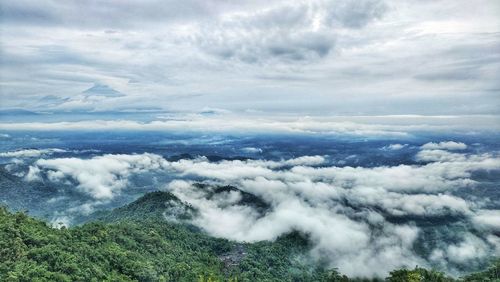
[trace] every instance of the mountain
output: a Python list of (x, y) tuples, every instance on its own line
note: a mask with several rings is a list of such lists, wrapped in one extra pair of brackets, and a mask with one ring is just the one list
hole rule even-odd
[(171, 193), (161, 191), (157, 191), (146, 194), (135, 201), (122, 207), (115, 209), (111, 211), (98, 213), (94, 218), (101, 221), (108, 222), (114, 222), (128, 220), (136, 220), (141, 221), (145, 219), (158, 220), (184, 221), (193, 218), (193, 215), (196, 214), (196, 210), (186, 203), (184, 203)]
[(71, 99), (67, 97), (60, 97), (53, 95), (46, 95), (48, 96), (44, 96), (37, 100), (38, 104), (37, 108), (41, 109), (45, 109), (57, 106), (69, 101)]
[(120, 97), (125, 96), (125, 95), (118, 91), (105, 84), (95, 83), (93, 86), (86, 90), (81, 93), (85, 95), (86, 96), (97, 96), (110, 97), (108, 98), (115, 97)]
[(38, 115), (38, 113), (22, 109), (3, 109), (5, 110), (0, 110), (0, 117), (1, 115), (10, 116), (19, 116), (17, 115), (26, 116), (28, 115), (33, 116)]

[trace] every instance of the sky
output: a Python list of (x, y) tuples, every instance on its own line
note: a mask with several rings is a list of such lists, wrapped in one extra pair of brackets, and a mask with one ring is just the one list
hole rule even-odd
[(241, 114), (352, 115), (499, 115), (500, 105), (500, 1), (439, 0), (433, 1), (402, 0), (398, 1), (380, 0), (291, 1), (271, 0), (240, 1), (190, 0), (99, 1), (0, 0), (0, 109), (24, 109), (34, 111), (69, 112), (130, 111), (211, 112)]

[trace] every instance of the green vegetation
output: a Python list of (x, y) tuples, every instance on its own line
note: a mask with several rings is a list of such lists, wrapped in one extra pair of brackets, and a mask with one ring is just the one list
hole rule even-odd
[[(211, 237), (186, 224), (169, 222), (164, 219), (165, 208), (175, 208), (175, 215), (181, 218), (188, 218), (197, 212), (167, 192), (156, 192), (146, 195), (137, 201), (126, 206), (101, 215), (100, 220), (75, 227), (58, 229), (52, 228), (42, 221), (30, 217), (23, 213), (11, 213), (5, 208), (0, 208), (0, 281), (370, 281), (347, 278), (335, 271), (311, 264), (307, 256), (309, 245), (307, 238), (298, 233), (287, 234), (274, 242), (238, 243)], [(441, 273), (420, 268), (410, 270), (404, 269), (392, 271), (386, 281), (434, 281), (439, 282), (456, 281)], [(496, 261), (489, 270), (464, 277), (462, 281), (500, 281), (500, 261)]]
[(423, 268), (416, 267), (416, 268), (412, 270), (404, 269), (396, 270), (391, 272), (388, 278), (386, 278), (386, 281), (393, 282), (400, 282), (404, 281), (411, 282), (430, 281), (435, 282), (451, 282), (455, 280), (444, 275), (443, 273), (432, 270), (428, 270)]
[(470, 274), (465, 277), (464, 278), (465, 281), (476, 282), (500, 282), (500, 259), (497, 259), (488, 269), (482, 272), (474, 273)]
[(91, 223), (78, 227), (58, 230), (48, 227), (44, 222), (33, 219), (21, 213), (10, 214), (4, 208), (0, 212), (0, 281), (195, 281), (199, 279), (205, 281), (222, 279), (221, 263), (215, 254), (229, 248), (228, 241), (212, 239), (189, 232), (181, 227), (157, 224), (148, 220), (140, 225), (134, 222), (110, 224), (100, 223)]
[(326, 273), (312, 269), (306, 264), (292, 259), (296, 240), (305, 240), (295, 233), (281, 238), (276, 243), (264, 242), (253, 244), (239, 244), (222, 239), (212, 238), (200, 232), (194, 231), (181, 224), (170, 224), (164, 220), (146, 219), (140, 222), (129, 219), (113, 223), (94, 222), (71, 228), (54, 229), (42, 221), (29, 217), (22, 213), (11, 214), (4, 208), (0, 208), (0, 281), (222, 281), (277, 281), (290, 280), (301, 281), (320, 280)]

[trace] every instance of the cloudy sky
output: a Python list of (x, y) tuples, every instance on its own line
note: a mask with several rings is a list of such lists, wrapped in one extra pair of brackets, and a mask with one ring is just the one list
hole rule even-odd
[(139, 1), (100, 1), (1, 0), (0, 22), (0, 109), (21, 108), (32, 110), (82, 111), (159, 109), (169, 111), (199, 111), (214, 109), (236, 113), (292, 113), (342, 115), (390, 115), (411, 114), (434, 115), (498, 115), (500, 107), (500, 2), (495, 0), (466, 1), (462, 0), (421, 1), (413, 0), (390, 1), (386, 0), (285, 1), (277, 0), (235, 1), (231, 0)]

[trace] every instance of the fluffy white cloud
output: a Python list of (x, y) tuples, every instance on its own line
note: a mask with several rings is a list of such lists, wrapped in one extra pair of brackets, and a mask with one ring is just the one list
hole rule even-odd
[(421, 161), (429, 161), (433, 162), (438, 161), (442, 162), (445, 161), (463, 161), (467, 159), (464, 155), (456, 153), (452, 153), (444, 150), (437, 149), (433, 149), (431, 150), (423, 150), (419, 152), (416, 156), (416, 160)]
[[(460, 216), (465, 220), (471, 216), (477, 222), (493, 222), (491, 217), (474, 211), (474, 204), (450, 193), (457, 188), (470, 186), (476, 183), (470, 179), (470, 173), (477, 170), (500, 170), (500, 158), (489, 155), (470, 155), (460, 154), (460, 158), (451, 158), (422, 165), (366, 168), (338, 167), (312, 167), (304, 164), (278, 170), (273, 169), (290, 161), (273, 162), (265, 161), (225, 161), (210, 163), (203, 159), (187, 160), (171, 163), (167, 167), (185, 175), (212, 179), (216, 183), (234, 185), (244, 191), (258, 196), (272, 207), (271, 211), (263, 215), (251, 207), (237, 204), (227, 205), (227, 200), (216, 200), (207, 198), (204, 191), (194, 186), (188, 181), (173, 181), (167, 188), (184, 201), (188, 202), (202, 212), (193, 222), (215, 236), (245, 241), (272, 240), (282, 234), (295, 230), (309, 234), (314, 242), (314, 256), (327, 256), (333, 264), (346, 273), (363, 276), (380, 275), (393, 268), (402, 266), (425, 265), (424, 261), (412, 252), (412, 245), (419, 232), (418, 228), (408, 225), (392, 225), (385, 221), (384, 216), (413, 216), (428, 217), (448, 215)], [(459, 263), (486, 256), (488, 244), (483, 239), (471, 240), (467, 234), (463, 242), (444, 251), (440, 259)], [(357, 211), (353, 211), (350, 206), (356, 207)], [(435, 260), (439, 252), (433, 254)], [(381, 231), (375, 226), (382, 226)]]
[(446, 254), (449, 260), (459, 263), (463, 263), (469, 260), (480, 258), (486, 256), (489, 248), (487, 244), (480, 238), (473, 235), (469, 235), (465, 237), (464, 241), (460, 242), (459, 244), (451, 245), (446, 249)]
[[(351, 218), (332, 205), (311, 203), (293, 195), (293, 191), (284, 196), (280, 193), (274, 194), (271, 190), (269, 195), (275, 195), (274, 199), (268, 198), (262, 198), (273, 203), (271, 211), (262, 216), (256, 210), (248, 206), (236, 205), (227, 206), (220, 200), (207, 199), (203, 192), (184, 181), (174, 181), (169, 184), (168, 189), (174, 193), (182, 200), (191, 204), (200, 211), (200, 215), (193, 222), (213, 235), (236, 240), (253, 242), (263, 240), (274, 240), (279, 236), (295, 230), (309, 235), (314, 245), (312, 256), (330, 259), (332, 266), (339, 267), (343, 272), (355, 275), (368, 276), (384, 273), (397, 266), (424, 263), (410, 251), (412, 244), (418, 235), (418, 228), (406, 225), (393, 225), (386, 222), (382, 229), (374, 232), (368, 222), (358, 219)], [(373, 221), (377, 221), (378, 214), (373, 212), (369, 216)], [(274, 187), (268, 185), (262, 188), (272, 190)]]
[(400, 150), (408, 146), (408, 144), (392, 144), (382, 147), (382, 150), (387, 150), (391, 151)]
[(107, 155), (99, 156), (89, 159), (70, 158), (40, 159), (35, 162), (29, 169), (26, 180), (39, 180), (41, 172), (44, 172), (50, 181), (65, 181), (69, 179), (77, 183), (76, 188), (96, 199), (111, 199), (123, 188), (128, 184), (128, 177), (134, 173), (144, 172), (150, 170), (160, 169), (165, 161), (164, 159), (157, 155), (149, 154), (144, 154), (140, 155)]
[(500, 231), (500, 210), (480, 210), (474, 215), (473, 219), (473, 223), (474, 223), (480, 228), (484, 228), (491, 229), (495, 231)]
[(28, 172), (25, 176), (25, 179), (28, 181), (41, 181), (42, 179), (40, 175), (41, 169), (36, 166), (30, 166)]
[(421, 146), (422, 149), (433, 150), (441, 149), (448, 150), (463, 150), (467, 148), (467, 145), (461, 142), (447, 141), (443, 142), (435, 143), (433, 142), (427, 143)]

